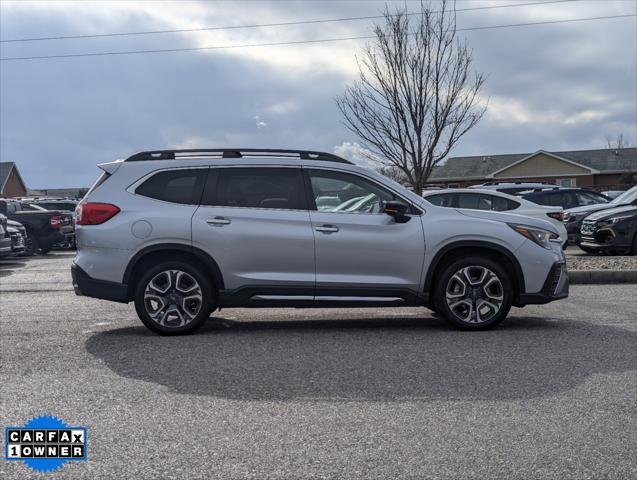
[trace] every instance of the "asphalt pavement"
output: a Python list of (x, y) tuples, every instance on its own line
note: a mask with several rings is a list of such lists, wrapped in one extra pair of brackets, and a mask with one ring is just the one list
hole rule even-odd
[[(43, 258), (0, 260), (0, 426), (23, 424), (29, 417), (46, 413), (60, 417), (69, 424), (88, 426), (88, 461), (67, 463), (56, 478), (117, 479), (299, 478), (582, 479), (637, 478), (637, 285), (573, 285), (569, 299), (543, 306), (512, 309), (509, 319), (496, 330), (485, 332), (458, 332), (423, 308), (347, 309), (233, 309), (217, 312), (198, 334), (185, 337), (159, 337), (141, 325), (132, 306), (78, 297), (71, 291), (69, 268), (73, 254), (59, 252)], [(0, 475), (4, 480), (36, 477), (22, 462), (1, 462)]]

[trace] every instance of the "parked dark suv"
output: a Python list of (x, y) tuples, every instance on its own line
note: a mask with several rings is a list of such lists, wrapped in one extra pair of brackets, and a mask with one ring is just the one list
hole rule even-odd
[(564, 222), (567, 231), (569, 244), (579, 245), (582, 250), (589, 252), (590, 249), (581, 245), (581, 236), (580, 231), (582, 224), (582, 220), (591, 214), (598, 211), (611, 209), (623, 206), (633, 205), (637, 207), (637, 185), (617, 196), (611, 202), (578, 207), (568, 210), (564, 212)]
[(519, 193), (518, 195), (527, 200), (541, 205), (552, 206), (558, 206), (564, 209), (568, 209), (581, 206), (610, 203), (611, 199), (597, 192), (583, 188), (568, 188), (557, 187), (546, 189), (539, 189)]
[(637, 206), (628, 205), (592, 213), (583, 220), (581, 230), (581, 246), (592, 251), (601, 251), (612, 254), (627, 254), (637, 255)]

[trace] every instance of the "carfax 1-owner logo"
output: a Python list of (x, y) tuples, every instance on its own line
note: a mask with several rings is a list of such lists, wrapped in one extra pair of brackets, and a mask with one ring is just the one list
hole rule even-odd
[(52, 416), (39, 416), (31, 419), (22, 426), (15, 426), (5, 427), (5, 461), (22, 461), (36, 472), (44, 473), (58, 471), (67, 461), (83, 461), (87, 459), (87, 428), (82, 426), (70, 426), (60, 419)]

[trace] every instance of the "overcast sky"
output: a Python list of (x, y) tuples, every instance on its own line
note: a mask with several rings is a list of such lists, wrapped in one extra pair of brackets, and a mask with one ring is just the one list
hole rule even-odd
[[(357, 140), (343, 125), (333, 99), (356, 77), (355, 56), (363, 44), (362, 39), (315, 44), (166, 53), (0, 62), (0, 160), (16, 162), (29, 188), (79, 187), (89, 185), (98, 174), (95, 164), (126, 156), (140, 150), (173, 147), (280, 147), (331, 151), (357, 158)], [(605, 147), (605, 136), (623, 133), (634, 146), (637, 141), (637, 19), (629, 18), (462, 32), (474, 50), (475, 67), (489, 75), (482, 99), (489, 102), (484, 120), (458, 144), (451, 156), (598, 148)], [(2, 39), (243, 25), (375, 15), (382, 11), (385, 1), (314, 1), (171, 2), (167, 1), (1, 2), (0, 27)], [(233, 45), (370, 35), (374, 19), (304, 25), (83, 39), (0, 43), (0, 57)], [(636, 13), (636, 0), (587, 0), (564, 3), (458, 12), (458, 28)], [(466, 1), (458, 1), (458, 8), (512, 4), (507, 1)], [(418, 2), (406, 2), (410, 10), (418, 10)]]

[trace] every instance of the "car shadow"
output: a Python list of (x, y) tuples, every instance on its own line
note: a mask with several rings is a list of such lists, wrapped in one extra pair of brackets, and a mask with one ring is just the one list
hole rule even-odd
[(0, 277), (5, 277), (13, 275), (13, 271), (26, 265), (26, 262), (12, 258), (7, 259), (3, 259), (0, 263)]
[(402, 401), (473, 400), (516, 400), (552, 395), (574, 387), (595, 373), (630, 371), (637, 367), (634, 349), (637, 333), (610, 326), (595, 325), (582, 321), (556, 320), (534, 317), (513, 317), (498, 329), (485, 332), (463, 332), (449, 329), (443, 321), (435, 318), (396, 318), (284, 321), (277, 320), (239, 321), (214, 318), (194, 335), (178, 337), (159, 337), (141, 326), (95, 333), (86, 342), (86, 349), (120, 376), (163, 385), (178, 393), (195, 394), (242, 400)]

